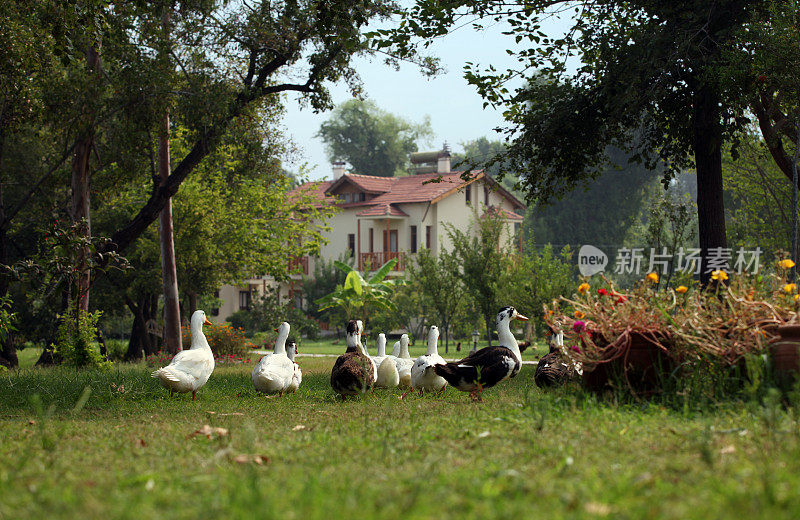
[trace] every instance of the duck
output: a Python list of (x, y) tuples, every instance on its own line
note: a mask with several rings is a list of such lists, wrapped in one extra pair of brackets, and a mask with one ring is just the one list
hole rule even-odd
[(370, 356), (376, 366), (380, 366), (384, 359), (387, 357), (386, 352), (386, 337), (384, 333), (380, 333), (377, 340), (378, 352), (376, 356)]
[(414, 359), (412, 359), (409, 353), (408, 348), (410, 342), (408, 334), (402, 334), (400, 341), (400, 352), (396, 360), (396, 363), (400, 380), (399, 385), (400, 387), (411, 388), (411, 369), (414, 363)]
[(372, 388), (375, 382), (374, 370), (374, 363), (364, 352), (360, 340), (360, 332), (363, 326), (360, 324), (360, 320), (350, 320), (346, 327), (346, 339), (347, 348), (344, 354), (338, 357), (331, 372), (330, 384), (335, 392), (344, 398), (363, 393)]
[(287, 356), (294, 364), (294, 369), (291, 382), (285, 391), (295, 393), (302, 382), (302, 372), (300, 366), (294, 360), (296, 355), (299, 351), (295, 342), (292, 341), (286, 346)]
[(394, 343), (391, 356), (397, 358), (400, 356), (401, 348), (400, 340), (399, 340)]
[(536, 385), (542, 388), (557, 385), (569, 381), (582, 373), (580, 366), (568, 360), (568, 356), (563, 344), (563, 332), (555, 330), (548, 326), (550, 333), (550, 344), (549, 353), (543, 356), (538, 362), (534, 376), (534, 381)]
[(215, 367), (214, 356), (206, 337), (203, 332), (203, 325), (211, 325), (203, 310), (197, 310), (192, 315), (190, 323), (191, 345), (188, 350), (183, 350), (176, 354), (168, 365), (152, 372), (151, 377), (159, 379), (164, 387), (170, 391), (170, 395), (176, 392), (181, 393), (192, 392), (192, 401), (195, 401), (197, 391), (206, 384)]
[(273, 352), (262, 357), (252, 371), (252, 380), (256, 390), (261, 393), (268, 394), (277, 394), (281, 397), (291, 384), (294, 372), (294, 362), (287, 356), (286, 343), (290, 329), (289, 323), (283, 321), (278, 329), (278, 333)]
[(428, 342), (426, 354), (419, 357), (414, 363), (411, 369), (411, 382), (412, 388), (423, 391), (443, 391), (447, 381), (435, 372), (435, 368), (446, 363), (444, 359), (438, 354), (438, 343), (439, 331), (437, 326), (431, 326), (428, 335)]
[(514, 307), (508, 306), (499, 310), (496, 319), (499, 345), (485, 347), (459, 361), (434, 366), (435, 373), (445, 379), (450, 385), (463, 392), (469, 392), (472, 400), (481, 400), (482, 391), (517, 375), (521, 367), (521, 354), (518, 343), (510, 330), (510, 320), (518, 320), (527, 321), (528, 317), (521, 315)]
[[(362, 320), (356, 320), (357, 325), (358, 329), (358, 345), (361, 351), (368, 359), (373, 371), (373, 381), (377, 380), (377, 365), (369, 354), (367, 349), (362, 341), (363, 332), (364, 328)], [(385, 346), (384, 348), (384, 356), (385, 354)]]

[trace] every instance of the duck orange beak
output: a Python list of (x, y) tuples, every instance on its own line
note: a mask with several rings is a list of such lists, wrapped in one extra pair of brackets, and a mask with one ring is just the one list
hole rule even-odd
[(529, 319), (528, 317), (518, 314), (515, 318), (515, 319), (523, 321), (528, 321)]
[(205, 319), (204, 324), (205, 325), (213, 325), (212, 322), (211, 322), (207, 319)]

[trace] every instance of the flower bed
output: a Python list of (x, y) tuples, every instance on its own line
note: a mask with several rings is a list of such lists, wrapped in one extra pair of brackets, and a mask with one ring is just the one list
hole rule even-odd
[(597, 279), (595, 287), (585, 281), (578, 288), (578, 293), (569, 298), (563, 297), (545, 308), (545, 319), (552, 328), (564, 330), (566, 343), (577, 347), (567, 353), (573, 362), (582, 364), (586, 386), (597, 391), (620, 382), (635, 394), (657, 393), (668, 377), (685, 377), (691, 372), (716, 367), (744, 367), (746, 356), (766, 354), (778, 337), (778, 327), (796, 322), (800, 299), (796, 285), (786, 282), (787, 270), (795, 264), (785, 260), (779, 262), (774, 273), (754, 276), (742, 275), (730, 276), (722, 271), (715, 271), (708, 288), (691, 287), (659, 288), (659, 276), (652, 272), (629, 292), (619, 292), (607, 278)]

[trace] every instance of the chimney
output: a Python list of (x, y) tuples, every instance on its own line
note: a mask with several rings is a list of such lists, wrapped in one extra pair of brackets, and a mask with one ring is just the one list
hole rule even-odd
[(340, 161), (332, 162), (333, 180), (337, 180), (343, 176), (345, 172), (345, 162)]
[(449, 147), (445, 141), (443, 149), (439, 152), (437, 160), (437, 173), (449, 173), (451, 170), (451, 164)]

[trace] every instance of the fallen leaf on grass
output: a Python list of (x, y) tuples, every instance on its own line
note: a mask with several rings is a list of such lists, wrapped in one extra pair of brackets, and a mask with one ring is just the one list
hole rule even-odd
[(187, 438), (193, 438), (199, 435), (203, 435), (210, 439), (215, 436), (218, 437), (223, 437), (228, 435), (228, 429), (220, 427), (212, 427), (206, 423), (203, 427), (190, 434)]
[(477, 438), (484, 438), (489, 436), (490, 434), (491, 433), (487, 430), (482, 432), (477, 435)]
[(262, 455), (258, 455), (240, 454), (233, 458), (236, 463), (243, 464), (253, 463), (259, 465), (263, 465), (269, 463), (270, 461), (268, 457)]
[(306, 426), (302, 424), (298, 424), (292, 428), (292, 431), (299, 431), (307, 429), (307, 427)]
[(142, 439), (140, 438), (134, 441), (134, 445), (138, 447), (142, 447), (142, 448), (147, 446), (147, 443)]
[(590, 502), (585, 504), (584, 508), (587, 513), (600, 516), (606, 516), (610, 514), (611, 510), (610, 506), (606, 504), (594, 502)]
[(734, 445), (729, 445), (724, 447), (720, 450), (720, 454), (729, 454), (733, 453), (737, 450), (736, 449)]

